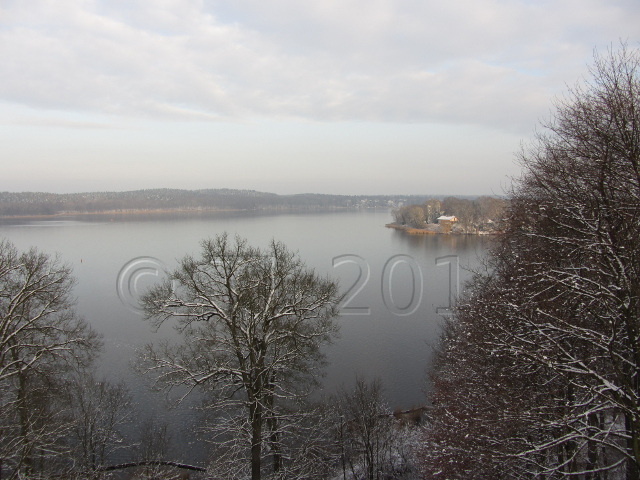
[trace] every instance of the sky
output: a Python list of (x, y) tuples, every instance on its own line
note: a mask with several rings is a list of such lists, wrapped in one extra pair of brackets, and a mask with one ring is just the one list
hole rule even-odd
[(277, 193), (502, 195), (520, 170), (514, 156), (553, 110), (553, 101), (587, 74), (595, 51), (603, 53), (625, 41), (632, 49), (640, 46), (640, 1), (631, 0), (121, 0), (0, 0), (0, 191), (40, 191), (55, 192), (122, 191), (149, 188), (237, 188)]

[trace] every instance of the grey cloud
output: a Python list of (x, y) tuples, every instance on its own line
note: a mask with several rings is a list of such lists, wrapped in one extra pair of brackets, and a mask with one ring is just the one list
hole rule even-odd
[(149, 117), (213, 120), (258, 117), (302, 118), (314, 120), (356, 120), (469, 123), (529, 131), (531, 122), (542, 114), (551, 96), (582, 73), (594, 46), (640, 33), (640, 8), (628, 2), (562, 1), (551, 3), (480, 1), (442, 2), (385, 0), (302, 2), (291, 0), (228, 2), (205, 2), (180, 0), (93, 3), (42, 0), (27, 9), (18, 2), (5, 4), (0, 12), (4, 21), (0, 33), (0, 99), (33, 107)]

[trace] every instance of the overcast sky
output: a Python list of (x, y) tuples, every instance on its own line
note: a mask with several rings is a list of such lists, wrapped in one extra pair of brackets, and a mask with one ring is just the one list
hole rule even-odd
[(152, 188), (241, 188), (281, 193), (398, 194), (500, 194), (518, 170), (513, 155), (552, 109), (552, 99), (586, 75), (595, 48), (602, 52), (623, 40), (635, 48), (640, 40), (640, 3), (636, 0), (459, 0), (103, 0), (0, 0), (0, 191), (76, 192)]

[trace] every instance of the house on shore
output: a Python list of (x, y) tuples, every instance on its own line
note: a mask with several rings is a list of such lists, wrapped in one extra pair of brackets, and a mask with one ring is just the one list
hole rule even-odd
[(437, 221), (440, 226), (441, 233), (450, 233), (454, 223), (459, 222), (456, 216), (450, 216), (443, 215), (439, 217), (438, 216)]

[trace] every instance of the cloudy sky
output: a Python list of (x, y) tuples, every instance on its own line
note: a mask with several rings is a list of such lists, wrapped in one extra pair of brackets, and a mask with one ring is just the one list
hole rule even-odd
[(634, 0), (165, 0), (0, 0), (0, 191), (76, 192), (149, 188), (244, 188), (278, 193), (401, 194), (500, 194), (518, 170), (513, 155), (552, 109), (552, 100), (585, 75), (595, 48), (602, 52), (624, 40), (633, 48), (640, 43), (640, 2)]

